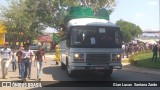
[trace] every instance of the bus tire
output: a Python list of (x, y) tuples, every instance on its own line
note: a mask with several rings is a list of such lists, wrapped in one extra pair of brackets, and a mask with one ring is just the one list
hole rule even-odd
[(74, 77), (75, 75), (74, 71), (69, 71), (68, 69), (68, 76), (70, 77)]
[(66, 57), (66, 67), (68, 67), (68, 57)]
[(61, 63), (61, 69), (66, 69), (66, 67), (64, 63), (62, 61)]

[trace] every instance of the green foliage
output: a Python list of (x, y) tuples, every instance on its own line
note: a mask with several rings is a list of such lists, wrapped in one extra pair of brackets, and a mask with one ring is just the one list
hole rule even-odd
[(136, 65), (137, 63), (137, 59), (134, 59), (134, 57), (135, 57), (139, 54), (143, 52), (137, 52), (129, 56), (129, 61), (132, 65)]
[(58, 29), (61, 23), (62, 25), (64, 17), (67, 13), (67, 9), (72, 6), (85, 6), (92, 7), (93, 11), (97, 11), (100, 8), (104, 8), (108, 10), (113, 11), (113, 9), (115, 6), (115, 0), (9, 0), (8, 3), (9, 3), (9, 7), (4, 7), (1, 12), (2, 12), (3, 21), (6, 27), (7, 27), (7, 31), (8, 33), (6, 34), (7, 40), (11, 41), (9, 42), (21, 41), (32, 40), (36, 38), (39, 33), (40, 35), (40, 30), (41, 30), (46, 26), (50, 26), (55, 28)]
[(132, 23), (125, 21), (121, 19), (122, 20), (118, 20), (116, 23), (116, 26), (117, 24), (120, 28), (122, 32), (122, 37), (124, 42), (128, 42), (132, 40), (136, 37), (142, 33), (142, 31), (140, 27)]
[(69, 7), (76, 6), (87, 6), (92, 8), (94, 12), (95, 10), (96, 12), (99, 8), (103, 8), (107, 9), (111, 11), (110, 13), (112, 12), (114, 7), (115, 7), (116, 3), (115, 5), (115, 0), (28, 0), (32, 2), (32, 3), (35, 2), (33, 3), (38, 3), (37, 9), (36, 10), (36, 14), (39, 21), (40, 22), (48, 26), (55, 27), (56, 29), (60, 27), (58, 26), (63, 23), (64, 16), (67, 14), (67, 10)]
[(52, 33), (52, 41), (55, 43), (59, 43), (60, 42), (60, 38), (59, 35), (54, 33), (53, 35)]
[(103, 8), (104, 8), (111, 11), (108, 13), (111, 13), (114, 9), (114, 8), (116, 5), (116, 0), (80, 0), (81, 2), (79, 3), (81, 3), (85, 6), (91, 7), (95, 13), (98, 9)]
[(153, 53), (152, 52), (148, 53), (142, 52), (140, 53), (136, 53), (138, 54), (132, 55), (129, 59), (131, 64), (139, 67), (149, 68), (160, 69), (160, 64), (158, 60), (160, 58), (157, 58), (157, 62), (155, 63), (156, 62), (151, 62), (152, 57)]
[(6, 39), (7, 41), (12, 42), (13, 46), (16, 44), (16, 41), (23, 42), (25, 42), (29, 40), (31, 43), (31, 40), (35, 39), (37, 36), (37, 30), (36, 32), (37, 26), (39, 29), (37, 19), (35, 18), (37, 18), (35, 14), (35, 7), (36, 9), (35, 5), (28, 6), (26, 2), (22, 1), (20, 2), (14, 1), (10, 1), (9, 7), (4, 8), (2, 12), (2, 15), (4, 19), (3, 22), (7, 28)]
[(109, 11), (103, 8), (104, 9), (99, 9), (95, 14), (95, 16), (102, 17), (106, 19), (107, 20), (109, 20)]

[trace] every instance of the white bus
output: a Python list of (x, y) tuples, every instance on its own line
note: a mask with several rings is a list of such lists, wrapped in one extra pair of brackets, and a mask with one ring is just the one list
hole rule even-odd
[(67, 68), (68, 74), (71, 76), (75, 74), (75, 72), (84, 71), (96, 71), (103, 72), (105, 76), (106, 75), (110, 76), (112, 73), (113, 69), (120, 69), (122, 68), (121, 59), (121, 52), (122, 54), (121, 46), (122, 48), (121, 41), (121, 37), (120, 28), (114, 24), (109, 21), (104, 19), (92, 18), (79, 18), (77, 19), (73, 19), (68, 22), (66, 30), (66, 34), (65, 32), (63, 36), (62, 34), (60, 45), (60, 54), (61, 68)]

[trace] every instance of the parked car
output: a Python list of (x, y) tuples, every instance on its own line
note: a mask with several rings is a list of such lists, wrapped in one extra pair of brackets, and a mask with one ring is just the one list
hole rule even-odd
[(38, 46), (30, 46), (30, 50), (32, 50), (34, 54), (38, 51)]

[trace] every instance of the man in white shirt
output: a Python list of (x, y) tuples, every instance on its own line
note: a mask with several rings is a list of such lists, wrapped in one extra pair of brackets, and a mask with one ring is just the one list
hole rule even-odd
[(5, 47), (0, 50), (1, 57), (1, 61), (2, 75), (2, 79), (7, 79), (8, 72), (8, 68), (9, 64), (11, 61), (12, 56), (11, 55), (11, 50), (12, 49), (8, 48), (8, 43), (5, 43), (4, 46)]
[(125, 54), (125, 44), (123, 44), (122, 47), (122, 58), (124, 58)]
[(29, 45), (30, 47), (29, 43), (26, 43), (24, 46), (24, 50), (22, 50), (22, 55), (21, 68), (21, 74), (22, 82), (26, 81), (27, 73), (28, 67), (29, 69), (30, 62), (32, 62), (33, 53), (30, 49), (29, 51)]
[(16, 69), (16, 65), (17, 67), (16, 62), (16, 50), (14, 48), (12, 51), (12, 69), (15, 73)]

